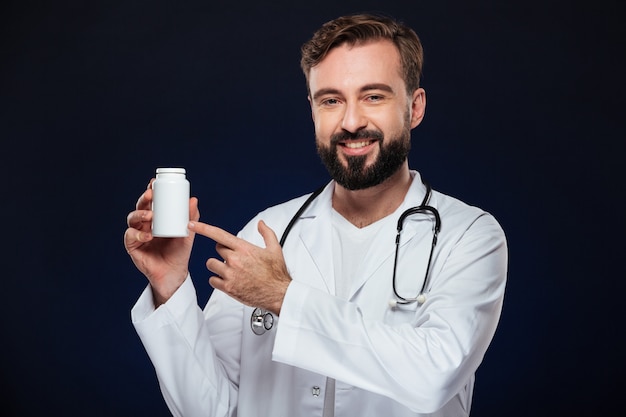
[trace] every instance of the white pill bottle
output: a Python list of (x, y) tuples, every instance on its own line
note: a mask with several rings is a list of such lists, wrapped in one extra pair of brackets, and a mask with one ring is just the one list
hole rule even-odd
[(156, 179), (152, 184), (153, 196), (152, 209), (153, 213), (152, 226), (152, 235), (156, 237), (183, 237), (188, 236), (190, 184), (186, 177), (186, 170), (183, 168), (158, 168), (156, 171)]

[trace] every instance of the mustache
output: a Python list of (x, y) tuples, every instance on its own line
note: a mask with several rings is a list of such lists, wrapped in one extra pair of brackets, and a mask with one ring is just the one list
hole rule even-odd
[(365, 139), (372, 139), (377, 140), (382, 142), (384, 137), (383, 133), (377, 130), (360, 130), (354, 133), (345, 131), (339, 132), (331, 136), (330, 141), (331, 145), (336, 145), (340, 142), (348, 140)]

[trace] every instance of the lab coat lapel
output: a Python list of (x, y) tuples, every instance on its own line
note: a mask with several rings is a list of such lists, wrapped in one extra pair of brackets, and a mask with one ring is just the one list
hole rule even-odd
[(299, 236), (303, 245), (305, 246), (317, 269), (324, 288), (331, 294), (335, 295), (335, 282), (333, 262), (332, 244), (331, 201), (334, 188), (331, 184), (315, 199), (302, 218), (310, 218), (306, 221), (302, 221), (302, 225)]

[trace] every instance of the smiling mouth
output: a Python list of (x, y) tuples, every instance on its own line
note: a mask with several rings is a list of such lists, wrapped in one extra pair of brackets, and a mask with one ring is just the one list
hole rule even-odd
[(341, 145), (350, 149), (358, 149), (363, 148), (370, 145), (376, 141), (374, 140), (363, 140), (365, 141), (360, 141), (342, 142)]

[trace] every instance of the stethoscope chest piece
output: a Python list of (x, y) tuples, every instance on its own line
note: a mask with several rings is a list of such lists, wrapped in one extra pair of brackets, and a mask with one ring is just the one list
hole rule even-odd
[(274, 318), (271, 312), (261, 308), (255, 308), (252, 313), (250, 321), (252, 331), (257, 335), (262, 335), (273, 327), (274, 322)]

